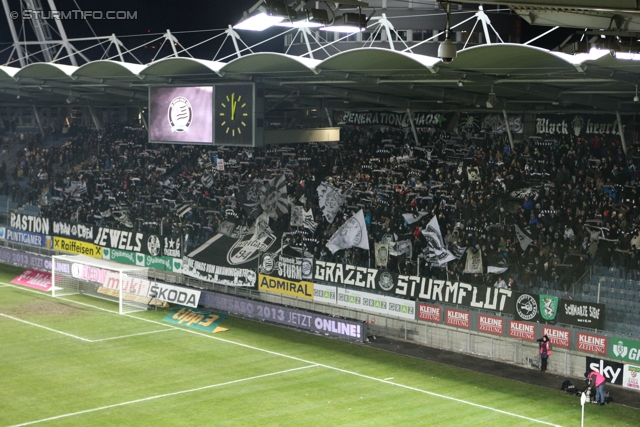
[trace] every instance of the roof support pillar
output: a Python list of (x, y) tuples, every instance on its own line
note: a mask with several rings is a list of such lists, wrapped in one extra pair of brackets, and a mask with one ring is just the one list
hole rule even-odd
[(96, 127), (96, 130), (100, 131), (101, 129), (100, 123), (91, 106), (92, 105), (88, 105), (88, 109), (95, 127)]
[(510, 127), (507, 113), (505, 109), (502, 110), (506, 126), (507, 133), (512, 151), (512, 153), (515, 148), (514, 147), (514, 143), (513, 138)]
[(35, 105), (34, 103), (33, 106), (32, 104), (34, 116), (38, 125), (41, 135), (44, 141), (45, 134), (41, 123), (41, 122), (39, 114)]
[(408, 107), (407, 112), (408, 116), (412, 132), (415, 140), (415, 144), (419, 146), (419, 142), (417, 133), (414, 121), (412, 115), (411, 109), (409, 108)]
[(619, 133), (623, 150), (626, 156), (627, 152), (626, 141), (625, 139), (624, 130), (621, 118), (619, 111), (616, 111), (616, 115), (619, 131)]

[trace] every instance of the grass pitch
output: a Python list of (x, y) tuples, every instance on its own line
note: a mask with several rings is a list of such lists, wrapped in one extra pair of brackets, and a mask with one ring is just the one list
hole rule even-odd
[[(128, 316), (118, 315), (115, 304), (81, 295), (54, 299), (49, 294), (9, 284), (21, 270), (3, 266), (0, 279), (0, 426), (32, 425), (53, 426), (330, 426), (543, 426), (548, 425), (579, 426), (581, 410), (578, 398), (551, 390), (376, 350), (364, 345), (351, 344), (255, 322), (229, 317), (222, 324), (229, 331), (210, 334), (162, 322), (167, 311), (150, 311)], [(640, 411), (615, 405), (585, 405), (585, 426), (640, 426)]]

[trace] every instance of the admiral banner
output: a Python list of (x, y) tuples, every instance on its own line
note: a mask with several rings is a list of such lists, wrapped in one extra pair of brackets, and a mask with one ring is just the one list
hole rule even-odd
[[(368, 111), (356, 112), (346, 111), (341, 114), (338, 120), (340, 124), (355, 125), (378, 125), (400, 127), (410, 127), (411, 123), (410, 118), (407, 112), (379, 111)], [(413, 112), (411, 117), (416, 127), (446, 127), (454, 115), (446, 113)]]
[(627, 362), (636, 363), (640, 362), (640, 341), (625, 339), (617, 337), (611, 337), (609, 341), (609, 350), (608, 354), (611, 358)]
[(504, 318), (479, 314), (478, 317), (478, 331), (492, 334), (497, 335), (503, 335), (504, 331)]
[(437, 323), (441, 323), (442, 319), (442, 307), (428, 304), (420, 303), (418, 306), (418, 319), (421, 320)]
[[(553, 134), (570, 135), (584, 138), (593, 135), (620, 135), (620, 131), (616, 115), (612, 114), (540, 114), (536, 116), (536, 135)], [(623, 132), (627, 127), (629, 120), (629, 116), (622, 116)]]
[(446, 309), (446, 325), (457, 327), (469, 329), (470, 327), (470, 313), (466, 311), (457, 310), (453, 309)]
[(310, 300), (314, 300), (314, 283), (303, 281), (297, 282), (277, 277), (262, 275), (264, 274), (259, 274), (258, 279), (258, 290), (286, 295)]
[(182, 267), (182, 273), (188, 276), (196, 278), (208, 282), (223, 285), (245, 287), (256, 287), (257, 275), (254, 269), (219, 266), (198, 261), (192, 258), (185, 257)]
[(337, 304), (341, 306), (373, 313), (397, 317), (414, 320), (416, 316), (415, 310), (416, 304), (414, 301), (405, 300), (386, 296), (340, 288), (337, 288)]
[(570, 346), (570, 330), (558, 328), (551, 327), (544, 325), (543, 328), (542, 335), (547, 335), (551, 344), (558, 347), (569, 348)]
[(326, 303), (331, 304), (337, 304), (337, 291), (335, 286), (330, 286), (314, 283), (314, 299), (313, 297), (314, 302)]
[(312, 280), (313, 262), (313, 258), (306, 258), (286, 256), (284, 255), (270, 252), (262, 255), (259, 264), (260, 273), (280, 277), (285, 279), (297, 281), (304, 280)]
[(571, 325), (597, 329), (604, 329), (604, 322), (605, 306), (602, 304), (577, 301), (565, 299), (561, 299), (559, 305), (557, 318), (557, 322)]
[(10, 228), (6, 228), (4, 231), (4, 238), (7, 240), (24, 244), (34, 246), (42, 247), (50, 249), (52, 248), (52, 238), (49, 236), (23, 231), (14, 230)]
[(103, 258), (102, 251), (102, 247), (89, 243), (75, 240), (58, 237), (54, 237), (54, 244), (53, 246), (54, 250), (76, 254), (83, 255), (95, 258)]
[(203, 292), (201, 304), (206, 307), (251, 319), (273, 323), (356, 342), (363, 342), (365, 338), (364, 322), (324, 315), (260, 301), (246, 299), (230, 295), (211, 292)]
[(45, 235), (51, 235), (50, 220), (48, 218), (37, 216), (19, 214), (12, 212), (9, 219), (9, 227), (16, 230)]
[(603, 336), (599, 336), (581, 332), (578, 332), (578, 350), (591, 353), (605, 355), (607, 351), (607, 338)]
[(586, 357), (586, 372), (595, 371), (600, 372), (606, 379), (608, 383), (619, 385), (623, 385), (623, 365), (622, 363), (610, 361), (592, 357)]
[(534, 323), (522, 322), (515, 320), (510, 320), (509, 336), (513, 338), (523, 339), (531, 341), (536, 341), (536, 334), (535, 332), (536, 326)]

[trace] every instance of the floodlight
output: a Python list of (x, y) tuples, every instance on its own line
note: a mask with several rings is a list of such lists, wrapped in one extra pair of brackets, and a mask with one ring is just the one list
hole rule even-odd
[(305, 9), (298, 12), (295, 19), (291, 20), (284, 20), (276, 25), (280, 26), (298, 28), (319, 28), (328, 25), (329, 19), (327, 10), (311, 8), (312, 9)]
[(333, 24), (328, 26), (323, 27), (320, 29), (327, 31), (346, 33), (350, 33), (361, 32), (366, 30), (369, 19), (361, 13), (344, 13), (344, 14), (336, 18)]
[(255, 5), (243, 14), (243, 19), (232, 28), (240, 30), (262, 31), (280, 23), (285, 20), (291, 20), (295, 19), (295, 13), (284, 1), (278, 0), (261, 0)]

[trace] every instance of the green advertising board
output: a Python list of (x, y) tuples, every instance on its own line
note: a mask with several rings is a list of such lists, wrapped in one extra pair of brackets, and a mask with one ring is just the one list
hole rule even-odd
[(615, 359), (627, 362), (638, 363), (640, 360), (640, 341), (625, 339), (617, 337), (611, 337), (609, 340), (609, 358)]
[(182, 261), (181, 259), (162, 256), (156, 256), (146, 255), (142, 253), (138, 253), (110, 248), (103, 248), (103, 259), (106, 259), (123, 264), (134, 265), (152, 268), (159, 270), (180, 273), (182, 266)]
[(214, 333), (226, 330), (225, 328), (220, 328), (219, 325), (227, 316), (226, 314), (218, 313), (206, 309), (183, 307), (177, 307), (168, 314), (167, 314), (163, 320), (165, 322), (177, 325), (185, 326), (207, 332)]

